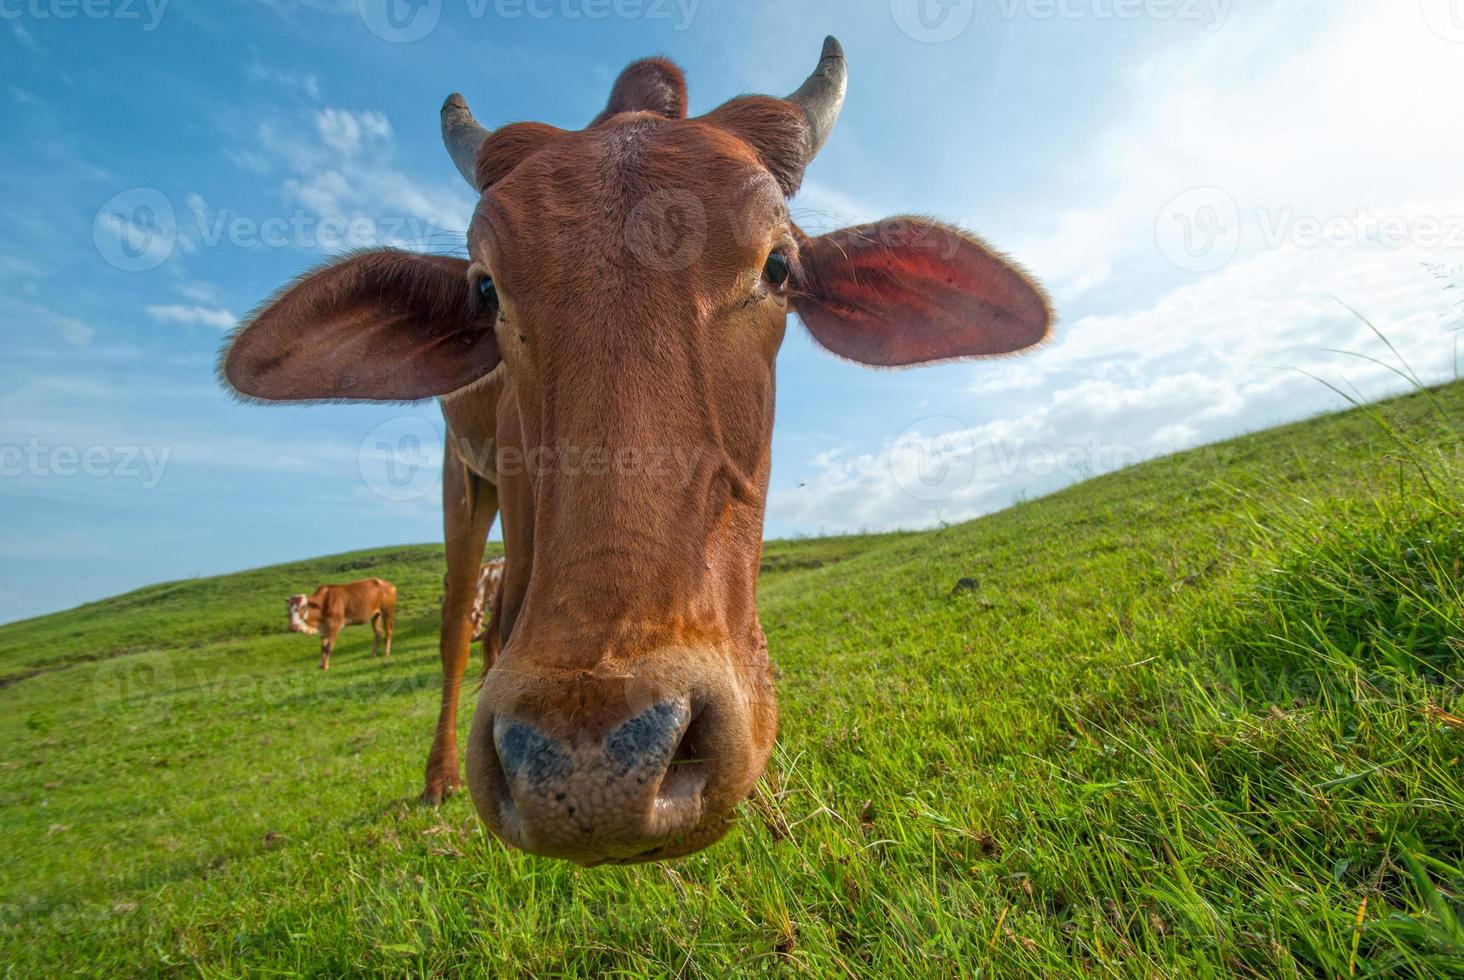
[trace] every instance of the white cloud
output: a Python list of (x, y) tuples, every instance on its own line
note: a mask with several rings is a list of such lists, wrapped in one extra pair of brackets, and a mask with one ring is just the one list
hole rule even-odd
[(318, 77), (310, 72), (294, 72), (266, 64), (256, 59), (245, 66), (246, 75), (253, 79), (271, 82), (299, 92), (311, 101), (319, 101), (322, 93)]
[(185, 280), (174, 284), (174, 288), (184, 297), (201, 304), (217, 305), (219, 301), (219, 292), (216, 286), (207, 282), (196, 280)]
[(20, 44), (39, 57), (45, 57), (45, 52), (28, 29), (18, 23), (12, 23), (11, 30), (13, 35)]
[[(1353, 351), (1396, 363), (1382, 341), (1348, 306), (1375, 323), (1426, 382), (1454, 377), (1454, 335), (1460, 312), (1429, 265), (1464, 265), (1464, 189), (1457, 181), (1464, 131), (1438, 122), (1456, 116), (1459, 47), (1441, 42), (1421, 20), (1390, 5), (1301, 3), (1236, 13), (1223, 31), (1187, 36), (1132, 69), (1132, 98), (1092, 145), (1073, 153), (1081, 165), (1034, 201), (1030, 227), (1046, 228), (1015, 248), (1054, 289), (1060, 310), (1070, 311), (1054, 343), (1028, 356), (984, 362), (972, 367), (968, 418), (920, 420), (869, 453), (826, 451), (810, 459), (801, 486), (770, 495), (770, 523), (801, 528), (914, 527), (967, 518), (1120, 466), (1345, 404), (1310, 373), (1373, 397), (1400, 390), (1405, 382), (1382, 366), (1329, 351)], [(1235, 202), (1240, 218), (1237, 255), (1213, 271), (1196, 275), (1170, 264), (1156, 243), (1156, 219), (1175, 194), (1197, 187), (1219, 187)]]
[[(1455, 114), (1460, 48), (1440, 40), (1417, 14), (1389, 4), (1336, 4), (1319, 0), (1236, 10), (1222, 32), (1197, 32), (1137, 63), (1129, 72), (1127, 106), (1094, 143), (1072, 156), (1078, 163), (1063, 185), (1043, 197), (1028, 226), (1044, 230), (1017, 248), (1062, 296), (1075, 296), (1107, 277), (1097, 274), (1121, 260), (1154, 259), (1154, 223), (1167, 201), (1190, 188), (1217, 186), (1237, 200), (1245, 219), (1244, 250), (1264, 248), (1257, 215), (1283, 209), (1320, 218), (1351, 214), (1364, 207), (1391, 212), (1441, 197), (1457, 199), (1457, 162), (1464, 154), (1464, 130), (1438, 122)], [(1057, 217), (1043, 229), (1042, 216), (1052, 213), (1057, 202)]]
[(1454, 377), (1453, 312), (1439, 283), (1420, 264), (1388, 254), (1349, 253), (1343, 263), (1334, 256), (1292, 249), (1266, 253), (1164, 295), (1145, 308), (1084, 318), (1070, 328), (1067, 342), (1029, 359), (1003, 359), (982, 364), (974, 388), (973, 411), (995, 410), (992, 420), (935, 419), (916, 422), (875, 452), (852, 456), (828, 450), (813, 457), (804, 486), (771, 494), (770, 518), (797, 526), (841, 530), (917, 526), (969, 518), (1006, 506), (1016, 497), (1051, 491), (1076, 480), (1185, 448), (1341, 406), (1344, 401), (1310, 374), (1373, 398), (1402, 389), (1405, 382), (1382, 365), (1327, 350), (1355, 352), (1398, 366), (1396, 359), (1369, 326), (1339, 300), (1347, 301), (1381, 330), (1413, 371), (1430, 383)]
[(232, 313), (224, 309), (202, 307), (197, 305), (167, 304), (145, 306), (145, 312), (158, 322), (179, 324), (189, 326), (207, 326), (223, 331), (232, 329), (238, 322), (238, 318)]
[(306, 233), (298, 245), (330, 251), (339, 250), (338, 235), (326, 235), (327, 225), (349, 229), (347, 247), (365, 247), (385, 244), (439, 251), (449, 245), (460, 248), (476, 201), (443, 156), (441, 183), (424, 182), (407, 174), (394, 164), (395, 138), (390, 120), (380, 112), (327, 107), (310, 113), (310, 127), (302, 137), (300, 128), (269, 123), (258, 126), (256, 149), (231, 156), (242, 168), (256, 173), (285, 172), (281, 187), (286, 204), (303, 209), (314, 221), (305, 221)]
[(49, 322), (67, 344), (74, 347), (82, 347), (88, 345), (94, 337), (95, 330), (77, 318), (53, 314)]
[(315, 121), (318, 134), (325, 145), (345, 156), (352, 156), (360, 152), (366, 143), (386, 144), (390, 142), (393, 134), (390, 124), (383, 114), (372, 111), (357, 112), (327, 107), (316, 114)]
[(8, 323), (15, 325), (18, 331), (21, 325), (39, 325), (53, 331), (69, 346), (77, 348), (88, 346), (95, 337), (96, 330), (84, 321), (76, 317), (58, 312), (44, 305), (19, 299), (13, 293), (0, 299), (0, 312)]

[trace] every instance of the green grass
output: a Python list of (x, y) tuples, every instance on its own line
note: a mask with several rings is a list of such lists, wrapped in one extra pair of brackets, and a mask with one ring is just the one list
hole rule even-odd
[[(926, 533), (775, 542), (767, 546), (759, 605), (778, 670), (783, 724), (775, 760), (737, 830), (713, 849), (670, 865), (586, 870), (511, 853), (483, 834), (465, 796), (434, 810), (414, 805), (436, 707), (440, 548), (407, 546), (159, 587), (0, 629), (0, 831), (0, 964), (11, 974), (478, 972), (547, 975), (909, 975), (1332, 976), (1464, 974), (1464, 494), (1459, 477), (1464, 386), (1455, 386), (1266, 432), (1108, 475), (978, 521)], [(282, 632), (284, 596), (320, 581), (373, 574), (393, 579), (403, 599), (391, 661), (369, 659), (369, 630), (347, 631), (328, 674), (316, 670), (316, 642)]]

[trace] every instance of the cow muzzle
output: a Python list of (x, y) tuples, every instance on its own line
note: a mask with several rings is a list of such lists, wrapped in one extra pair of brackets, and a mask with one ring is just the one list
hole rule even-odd
[(535, 853), (588, 865), (656, 860), (687, 854), (715, 842), (731, 827), (735, 808), (752, 790), (771, 749), (776, 713), (769, 687), (755, 685), (757, 696), (728, 676), (695, 684), (646, 683), (634, 675), (605, 679), (591, 674), (578, 680), (495, 676), (504, 665), (500, 663), (486, 678), (468, 747), (467, 775), (474, 802), (485, 824), (510, 845)]

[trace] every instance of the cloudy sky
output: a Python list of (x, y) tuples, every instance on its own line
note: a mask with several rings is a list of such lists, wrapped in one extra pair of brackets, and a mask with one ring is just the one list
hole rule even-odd
[(596, 113), (624, 62), (660, 52), (687, 69), (694, 113), (744, 91), (788, 92), (811, 68), (825, 32), (841, 37), (851, 66), (847, 108), (793, 208), (804, 227), (820, 230), (894, 213), (934, 213), (977, 231), (1047, 282), (1062, 317), (1054, 342), (1027, 356), (896, 372), (869, 372), (824, 355), (794, 326), (782, 354), (769, 535), (934, 525), (979, 515), (1113, 467), (1329, 409), (1340, 400), (1311, 374), (1378, 396), (1403, 384), (1385, 368), (1339, 351), (1388, 356), (1358, 313), (1375, 323), (1425, 381), (1452, 378), (1460, 310), (1447, 286), (1464, 264), (1463, 2), (1453, 0), (896, 0), (715, 4), (707, 0), (96, 0), (6, 0), (0, 4), (0, 136), (8, 150), (0, 178), (0, 506), (5, 514), (0, 621), (29, 616), (146, 583), (379, 544), (438, 540), (441, 418), (434, 405), (283, 408), (236, 405), (221, 394), (211, 374), (218, 344), (237, 319), (295, 274), (344, 249), (380, 243), (458, 253), (473, 200), (439, 145), (436, 110), (446, 92), (461, 90), (487, 125), (529, 118), (578, 127)]

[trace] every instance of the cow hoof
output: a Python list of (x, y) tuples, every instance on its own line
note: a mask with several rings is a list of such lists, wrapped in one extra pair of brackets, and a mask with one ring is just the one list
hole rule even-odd
[(429, 782), (418, 800), (423, 806), (437, 806), (446, 798), (456, 793), (460, 788), (461, 784), (459, 780), (455, 779), (449, 781)]
[(439, 785), (439, 787), (428, 787), (422, 791), (422, 796), (418, 800), (426, 807), (434, 807), (459, 790), (457, 785)]

